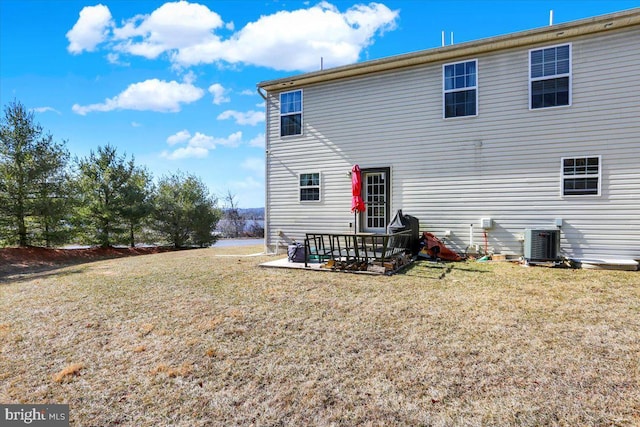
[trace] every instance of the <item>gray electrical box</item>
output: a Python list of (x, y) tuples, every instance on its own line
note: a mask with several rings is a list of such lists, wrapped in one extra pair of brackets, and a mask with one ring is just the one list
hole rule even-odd
[(493, 222), (491, 218), (481, 218), (480, 222), (481, 228), (486, 229), (484, 230), (489, 229), (493, 227)]
[(524, 258), (528, 261), (554, 261), (559, 259), (558, 252), (560, 237), (560, 231), (556, 229), (526, 229), (524, 237)]

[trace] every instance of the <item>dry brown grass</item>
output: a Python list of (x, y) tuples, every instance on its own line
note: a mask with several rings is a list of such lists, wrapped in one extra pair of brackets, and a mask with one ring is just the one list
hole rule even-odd
[(63, 369), (57, 373), (53, 376), (53, 380), (57, 383), (61, 383), (65, 381), (70, 381), (71, 377), (79, 375), (81, 370), (83, 369), (84, 365), (80, 363), (75, 363), (68, 366)]
[[(233, 249), (238, 256), (217, 257), (229, 248), (195, 250), (97, 262), (64, 268), (52, 274), (27, 276), (0, 284), (0, 398), (8, 403), (70, 403), (72, 425), (133, 426), (330, 425), (537, 426), (639, 426), (640, 422), (640, 273), (526, 268), (510, 264), (457, 264), (449, 271), (423, 263), (393, 277), (267, 269), (256, 266), (269, 257), (240, 257), (262, 248)], [(82, 370), (70, 369), (59, 383), (50, 379), (82, 360)]]

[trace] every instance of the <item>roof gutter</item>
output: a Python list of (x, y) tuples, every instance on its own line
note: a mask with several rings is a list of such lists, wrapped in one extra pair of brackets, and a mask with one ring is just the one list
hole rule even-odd
[(257, 86), (267, 91), (279, 91), (319, 83), (410, 67), (462, 57), (467, 57), (495, 51), (516, 48), (540, 43), (559, 42), (566, 39), (607, 31), (618, 30), (640, 24), (640, 8), (630, 10), (542, 28), (453, 45), (344, 66), (285, 78), (261, 82)]
[(263, 93), (264, 89), (260, 86), (258, 86), (257, 89), (258, 94), (266, 101), (267, 99), (266, 93)]

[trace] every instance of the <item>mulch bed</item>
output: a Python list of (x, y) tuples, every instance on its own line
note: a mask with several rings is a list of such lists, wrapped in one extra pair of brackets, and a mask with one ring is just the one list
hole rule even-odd
[(30, 246), (26, 247), (0, 248), (0, 278), (6, 275), (21, 274), (52, 268), (106, 259), (131, 256), (144, 255), (179, 250), (173, 247), (164, 246), (142, 247), (131, 248), (127, 247), (97, 247), (78, 249), (62, 249)]

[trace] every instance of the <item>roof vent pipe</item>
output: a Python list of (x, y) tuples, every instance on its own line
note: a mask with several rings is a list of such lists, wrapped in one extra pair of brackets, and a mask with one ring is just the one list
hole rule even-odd
[(552, 10), (550, 10), (549, 15), (549, 26), (552, 26), (553, 24), (554, 11)]
[(442, 40), (441, 44), (442, 42), (442, 47), (446, 46), (445, 45), (445, 32), (443, 29), (441, 36)]

